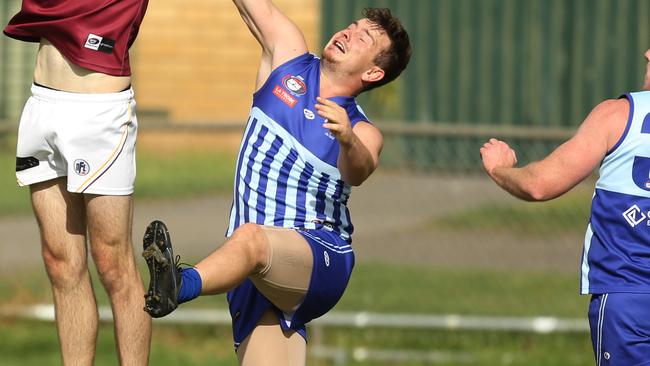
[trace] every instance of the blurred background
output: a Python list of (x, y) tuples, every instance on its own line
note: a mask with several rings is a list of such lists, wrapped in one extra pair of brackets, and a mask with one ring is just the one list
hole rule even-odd
[[(350, 206), (356, 229), (354, 241), (357, 263), (349, 288), (332, 315), (312, 324), (308, 365), (593, 365), (593, 358), (586, 321), (588, 297), (578, 295), (580, 257), (595, 175), (561, 198), (547, 203), (523, 203), (498, 190), (481, 169), (478, 149), (490, 136), (504, 139), (516, 149), (521, 165), (541, 158), (569, 137), (598, 102), (641, 87), (646, 65), (643, 54), (650, 46), (650, 3), (646, 0), (302, 0), (274, 1), (303, 31), (311, 50), (317, 54), (332, 34), (362, 16), (363, 7), (389, 7), (403, 22), (411, 36), (414, 52), (410, 65), (397, 81), (358, 98), (366, 113), (385, 134), (381, 168), (351, 196)], [(162, 219), (170, 228), (176, 251), (192, 264), (222, 244), (230, 205), (234, 160), (251, 102), (260, 50), (231, 2), (224, 0), (152, 0), (131, 55), (139, 119), (138, 172), (135, 195), (134, 242), (138, 254), (145, 225), (153, 219)], [(15, 135), (22, 106), (29, 95), (36, 46), (1, 37), (0, 46), (0, 326), (2, 365), (60, 364), (55, 328), (51, 318), (51, 294), (42, 264), (37, 226), (31, 215), (28, 190), (15, 188)], [(201, 298), (181, 308), (186, 316), (155, 322), (151, 365), (236, 365), (228, 321), (224, 318), (225, 296)], [(97, 365), (117, 364), (109, 318), (100, 329)], [(0, 23), (4, 25), (20, 8), (20, 0), (0, 0)], [(107, 298), (97, 283), (98, 302), (105, 307)]]

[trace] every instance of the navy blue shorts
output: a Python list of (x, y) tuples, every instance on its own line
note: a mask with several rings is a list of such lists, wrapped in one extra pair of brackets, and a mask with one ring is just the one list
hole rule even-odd
[(227, 294), (232, 323), (235, 347), (238, 347), (253, 330), (262, 316), (268, 309), (272, 309), (277, 315), (283, 330), (295, 330), (306, 339), (306, 333), (305, 324), (314, 319), (323, 315), (333, 308), (342, 296), (347, 285), (354, 265), (354, 254), (349, 243), (344, 240), (336, 233), (322, 229), (302, 230), (296, 231), (304, 237), (312, 249), (313, 259), (313, 268), (308, 290), (302, 303), (289, 319), (263, 295), (257, 289), (249, 278)]
[(595, 354), (597, 366), (633, 366), (650, 365), (650, 294), (622, 293), (592, 295), (589, 310), (589, 319), (592, 342)]

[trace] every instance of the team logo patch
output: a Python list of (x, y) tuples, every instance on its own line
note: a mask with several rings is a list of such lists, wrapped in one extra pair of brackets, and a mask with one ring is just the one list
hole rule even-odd
[(297, 96), (301, 96), (307, 93), (307, 87), (303, 80), (300, 76), (296, 77), (297, 76), (287, 75), (282, 78), (282, 82), (285, 87), (293, 94)]
[(84, 46), (85, 48), (109, 54), (113, 52), (115, 41), (111, 39), (90, 33), (87, 38), (86, 42)]
[(74, 161), (74, 170), (76, 174), (80, 176), (84, 176), (88, 174), (90, 170), (90, 166), (89, 165), (85, 160), (82, 159), (78, 159)]
[(273, 91), (273, 94), (290, 107), (293, 108), (297, 102), (297, 99), (295, 98), (278, 85), (276, 85)]

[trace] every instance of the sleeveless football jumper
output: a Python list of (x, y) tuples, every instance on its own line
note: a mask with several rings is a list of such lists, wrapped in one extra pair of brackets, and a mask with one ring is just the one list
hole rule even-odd
[[(310, 246), (314, 259), (310, 284), (302, 304), (291, 314), (284, 314), (258, 291), (249, 279), (227, 294), (232, 318), (234, 339), (236, 348), (250, 333), (266, 310), (271, 309), (277, 314), (282, 329), (293, 329), (306, 338), (305, 324), (329, 311), (339, 300), (347, 285), (354, 263), (354, 256), (351, 244), (353, 226), (347, 205), (352, 187), (342, 180), (338, 166), (339, 142), (323, 125), (324, 119), (316, 113), (315, 104), (320, 92), (320, 59), (308, 53), (288, 61), (273, 71), (264, 85), (254, 95), (251, 112), (241, 145), (236, 166), (233, 202), (227, 236), (231, 235), (241, 225), (247, 223), (296, 229)], [(341, 96), (330, 98), (345, 109), (353, 126), (360, 121), (369, 121), (353, 98)]]
[(617, 144), (608, 152), (601, 165), (592, 202), (591, 216), (585, 237), (581, 271), (581, 294), (597, 294), (618, 292), (641, 293), (650, 293), (650, 91), (625, 94), (631, 108), (625, 132)]

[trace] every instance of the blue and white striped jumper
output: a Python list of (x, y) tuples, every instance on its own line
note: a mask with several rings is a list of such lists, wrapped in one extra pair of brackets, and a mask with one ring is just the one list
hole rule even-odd
[[(324, 119), (317, 115), (314, 105), (320, 89), (320, 59), (308, 53), (289, 61), (274, 70), (259, 91), (254, 94), (253, 103), (248, 122), (240, 147), (236, 168), (234, 186), (234, 196), (229, 225), (226, 235), (230, 236), (236, 228), (245, 223), (249, 223), (288, 228), (323, 229), (336, 233), (350, 244), (353, 227), (347, 205), (351, 190), (350, 186), (343, 181), (337, 166), (339, 144), (332, 134), (322, 126)], [(334, 97), (329, 98), (347, 110), (352, 125), (368, 119), (352, 97)]]
[(650, 293), (650, 91), (625, 94), (630, 104), (630, 112), (625, 132), (617, 144), (608, 152), (601, 165), (592, 203), (591, 216), (585, 237), (581, 271), (581, 294), (600, 294), (621, 292), (634, 293)]

